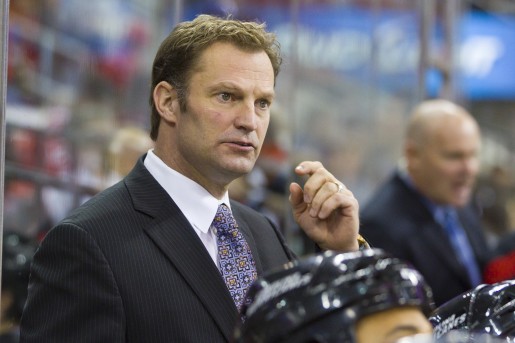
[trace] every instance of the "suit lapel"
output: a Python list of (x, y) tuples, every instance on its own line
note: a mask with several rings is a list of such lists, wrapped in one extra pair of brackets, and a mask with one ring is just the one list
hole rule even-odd
[(255, 262), (256, 266), (257, 275), (262, 275), (263, 269), (261, 261), (259, 257), (258, 249), (254, 238), (250, 226), (245, 219), (238, 210), (233, 207), (233, 214), (235, 218), (241, 233), (242, 233), (250, 248), (252, 253), (252, 256)]
[(481, 270), (490, 258), (490, 250), (486, 243), (486, 238), (483, 234), (483, 230), (480, 224), (481, 221), (478, 215), (475, 211), (473, 207), (469, 206), (459, 210), (458, 213), (463, 228), (465, 232)]
[(456, 275), (460, 275), (461, 279), (464, 281), (468, 280), (466, 269), (460, 264), (456, 254), (442, 228), (435, 222), (428, 222), (425, 226), (421, 228), (420, 233), (421, 244), (429, 246), (432, 251), (435, 258), (443, 260), (443, 264), (453, 271)]
[(431, 250), (434, 257), (443, 261), (443, 265), (449, 268), (465, 282), (470, 288), (466, 268), (460, 264), (458, 258), (444, 230), (434, 219), (426, 206), (412, 189), (408, 188), (397, 174), (393, 180), (400, 185), (395, 187), (402, 187), (405, 191), (405, 199), (402, 203), (410, 209), (406, 212), (413, 214), (413, 222), (419, 222), (419, 229), (417, 232), (417, 237), (413, 238), (419, 240), (420, 246), (427, 246)]
[(231, 339), (233, 329), (238, 319), (237, 309), (223, 280), (218, 269), (202, 243), (185, 217), (173, 201), (146, 169), (140, 159), (134, 170), (126, 179), (126, 184), (132, 196), (135, 209), (148, 214), (154, 218), (149, 226), (144, 229), (156, 245), (169, 259), (203, 304), (228, 341)]
[[(435, 258), (443, 261), (442, 265), (446, 266), (453, 271), (453, 273), (460, 276), (460, 279), (466, 283), (469, 288), (467, 270), (459, 261), (458, 257), (451, 244), (449, 238), (442, 227), (434, 219), (427, 208), (423, 205), (419, 199), (412, 199), (419, 203), (419, 214), (415, 217), (423, 218), (420, 225), (419, 234), (420, 244), (428, 246)], [(417, 211), (414, 207), (412, 210), (415, 212)]]

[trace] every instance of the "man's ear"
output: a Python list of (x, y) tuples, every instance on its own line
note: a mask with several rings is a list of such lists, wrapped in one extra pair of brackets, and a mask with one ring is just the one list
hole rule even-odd
[(407, 139), (404, 144), (404, 156), (407, 163), (411, 165), (414, 163), (418, 162), (419, 155), (420, 153), (418, 144), (412, 140), (408, 139)]
[(165, 81), (161, 81), (155, 86), (153, 93), (153, 97), (155, 106), (162, 119), (169, 123), (175, 123), (176, 121), (179, 109), (179, 102), (176, 89), (172, 85)]

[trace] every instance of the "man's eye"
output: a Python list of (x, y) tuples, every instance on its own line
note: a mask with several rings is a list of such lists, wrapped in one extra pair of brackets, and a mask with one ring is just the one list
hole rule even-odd
[(231, 94), (227, 93), (221, 93), (220, 95), (219, 93), (219, 98), (223, 101), (225, 102), (230, 101), (232, 97)]
[(264, 109), (268, 108), (270, 104), (269, 101), (265, 100), (259, 100), (258, 103), (259, 108)]

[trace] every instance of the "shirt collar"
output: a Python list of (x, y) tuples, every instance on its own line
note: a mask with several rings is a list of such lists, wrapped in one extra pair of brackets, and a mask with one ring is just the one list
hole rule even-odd
[(177, 205), (181, 211), (193, 226), (204, 233), (207, 233), (216, 214), (219, 204), (224, 203), (230, 208), (229, 197), (227, 191), (221, 200), (214, 197), (204, 188), (199, 184), (166, 165), (150, 148), (144, 161), (145, 166), (151, 174), (165, 190)]

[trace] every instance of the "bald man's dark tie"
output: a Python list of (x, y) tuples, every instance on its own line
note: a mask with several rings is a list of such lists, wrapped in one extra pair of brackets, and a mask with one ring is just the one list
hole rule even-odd
[(475, 286), (481, 283), (481, 274), (469, 241), (456, 213), (455, 209), (447, 209), (444, 214), (444, 227), (448, 235), (461, 264), (467, 269), (468, 275), (472, 286)]

